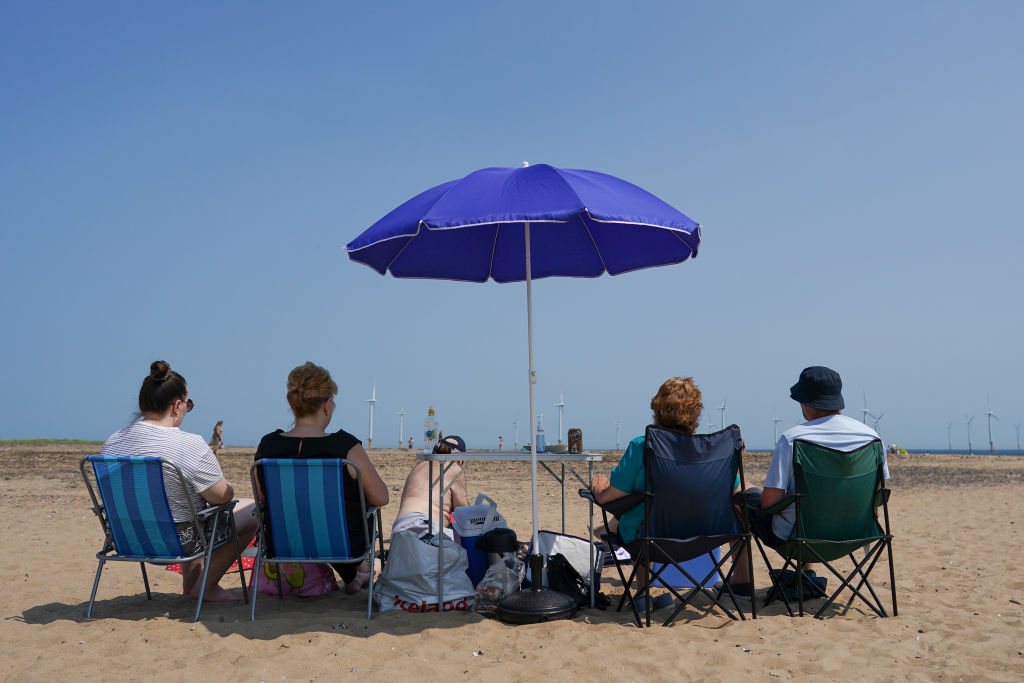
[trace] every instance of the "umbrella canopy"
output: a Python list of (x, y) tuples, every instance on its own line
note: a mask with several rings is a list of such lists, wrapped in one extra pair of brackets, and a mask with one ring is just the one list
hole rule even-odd
[(397, 207), (346, 246), (350, 259), (366, 264), (382, 275), (389, 272), (395, 277), (526, 283), (528, 332), (533, 548), (539, 548), (534, 387), (531, 280), (553, 276), (596, 277), (606, 272), (613, 275), (649, 267), (679, 263), (697, 254), (700, 238), (700, 225), (647, 191), (614, 176), (586, 170), (563, 169), (541, 164), (519, 168), (486, 168), (425, 191)]
[(643, 268), (678, 263), (696, 255), (700, 240), (700, 225), (644, 189), (613, 176), (591, 171), (557, 168), (542, 164), (520, 168), (486, 168), (427, 190), (397, 207), (346, 246), (350, 258), (395, 277), (508, 282), (526, 281), (525, 224), (531, 224), (531, 280), (553, 276), (596, 277), (606, 272), (613, 275)]

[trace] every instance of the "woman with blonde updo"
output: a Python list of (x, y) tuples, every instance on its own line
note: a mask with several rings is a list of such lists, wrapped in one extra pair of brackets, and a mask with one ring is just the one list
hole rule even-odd
[[(111, 436), (99, 452), (104, 456), (158, 456), (171, 462), (181, 470), (188, 488), (183, 490), (177, 477), (165, 477), (166, 495), (184, 552), (189, 556), (201, 550), (201, 533), (192, 520), (191, 508), (199, 511), (210, 505), (224, 504), (234, 499), (235, 488), (224, 477), (217, 458), (200, 435), (185, 432), (179, 429), (185, 417), (195, 406), (184, 378), (161, 360), (151, 363), (150, 373), (143, 381), (139, 394), (137, 420)], [(227, 543), (212, 554), (204, 596), (205, 601), (231, 602), (237, 599), (236, 595), (219, 587), (219, 581), (235, 560), (235, 546)], [(253, 499), (239, 499), (234, 508), (236, 531), (241, 547), (246, 547), (255, 535), (257, 524)], [(203, 559), (182, 563), (183, 594), (197, 599), (203, 567)]]
[[(287, 431), (279, 429), (263, 437), (254, 458), (298, 459), (346, 458), (357, 465), (362, 476), (366, 502), (370, 506), (382, 506), (388, 504), (389, 496), (387, 487), (373, 466), (359, 439), (342, 429), (330, 434), (325, 431), (331, 420), (335, 409), (334, 397), (339, 389), (327, 370), (309, 361), (289, 372), (287, 387), (287, 399), (295, 419), (293, 428)], [(359, 518), (360, 501), (355, 469), (348, 466), (344, 485), (345, 509), (351, 513), (348, 522), (352, 555), (358, 555), (364, 552), (363, 520)], [(369, 579), (369, 566), (332, 565), (345, 583), (345, 592), (357, 593)]]

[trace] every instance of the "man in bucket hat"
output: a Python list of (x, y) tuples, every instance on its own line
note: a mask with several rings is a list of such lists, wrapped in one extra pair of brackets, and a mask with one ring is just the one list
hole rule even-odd
[[(842, 393), (842, 381), (838, 372), (823, 366), (811, 366), (802, 370), (797, 383), (790, 388), (790, 397), (799, 403), (805, 422), (785, 431), (779, 439), (765, 479), (763, 491), (749, 489), (749, 512), (754, 532), (767, 546), (779, 548), (791, 534), (795, 521), (795, 506), (789, 506), (778, 514), (768, 515), (760, 511), (796, 493), (793, 463), (793, 442), (798, 439), (840, 451), (849, 452), (879, 438), (875, 431), (862, 422), (840, 414), (845, 405)], [(890, 478), (886, 462), (883, 466), (884, 478)], [(807, 563), (806, 568), (810, 570), (814, 566)]]

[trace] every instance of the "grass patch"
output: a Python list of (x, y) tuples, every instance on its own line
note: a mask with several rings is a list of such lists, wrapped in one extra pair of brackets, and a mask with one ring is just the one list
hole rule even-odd
[(78, 439), (9, 439), (7, 440), (0, 440), (0, 446), (19, 446), (23, 445), (34, 446), (69, 445), (103, 445), (105, 441), (98, 441)]

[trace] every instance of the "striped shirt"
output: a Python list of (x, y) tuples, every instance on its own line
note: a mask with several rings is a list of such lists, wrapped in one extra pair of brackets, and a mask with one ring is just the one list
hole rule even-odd
[(165, 488), (174, 522), (192, 521), (188, 502), (190, 498), (197, 512), (208, 505), (200, 494), (221, 480), (223, 475), (219, 462), (203, 438), (198, 435), (182, 431), (176, 427), (165, 427), (142, 421), (138, 421), (130, 426), (114, 433), (106, 442), (100, 452), (100, 456), (151, 456), (162, 457), (176, 465), (181, 470), (190, 490), (183, 490), (178, 477), (165, 466), (164, 479)]

